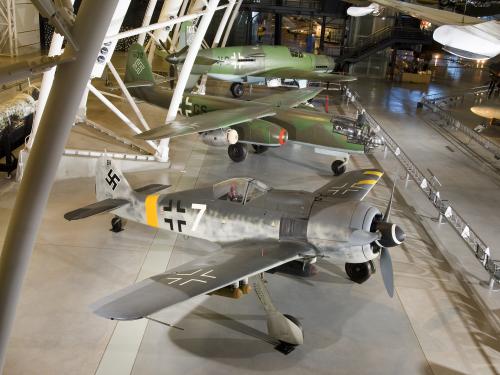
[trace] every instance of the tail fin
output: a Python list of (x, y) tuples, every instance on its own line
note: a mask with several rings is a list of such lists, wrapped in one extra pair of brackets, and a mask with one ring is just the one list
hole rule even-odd
[(154, 83), (153, 73), (150, 65), (147, 59), (144, 49), (142, 45), (137, 43), (133, 43), (129, 48), (126, 68), (125, 79), (125, 83), (137, 82), (150, 83)]
[(96, 195), (97, 201), (99, 201), (111, 198), (125, 199), (129, 199), (134, 193), (125, 177), (123, 175), (120, 169), (117, 167), (115, 162), (110, 158), (104, 156), (98, 159), (96, 169)]

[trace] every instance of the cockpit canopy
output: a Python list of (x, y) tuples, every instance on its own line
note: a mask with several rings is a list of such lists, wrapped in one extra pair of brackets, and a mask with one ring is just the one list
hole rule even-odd
[(264, 194), (272, 188), (260, 181), (252, 178), (240, 177), (242, 178), (233, 178), (218, 183), (213, 186), (214, 198), (242, 204), (246, 204), (252, 200)]

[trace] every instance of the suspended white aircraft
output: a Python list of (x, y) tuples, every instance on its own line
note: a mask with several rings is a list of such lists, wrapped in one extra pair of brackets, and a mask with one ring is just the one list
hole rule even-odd
[(347, 14), (353, 17), (358, 17), (372, 14), (376, 16), (383, 10), (383, 7), (389, 7), (416, 18), (428, 21), (432, 24), (439, 26), (434, 32), (433, 36), (434, 40), (443, 45), (443, 49), (448, 52), (463, 58), (481, 60), (492, 58), (500, 54), (500, 21), (484, 21), (478, 18), (420, 5), (396, 0), (376, 0), (367, 6), (352, 6), (348, 8)]

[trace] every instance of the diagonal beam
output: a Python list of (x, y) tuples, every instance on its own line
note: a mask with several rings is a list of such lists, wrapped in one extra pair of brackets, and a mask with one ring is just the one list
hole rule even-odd
[(39, 128), (37, 138), (33, 146), (23, 179), (20, 185), (7, 230), (0, 259), (0, 373), (4, 364), (8, 341), (13, 325), (17, 305), (37, 234), (61, 156), (68, 138), (82, 95), (85, 89), (98, 52), (119, 0), (87, 0), (82, 3), (71, 32), (80, 51), (75, 51), (70, 44), (66, 49), (65, 55), (75, 54), (77, 60), (58, 67), (51, 92)]

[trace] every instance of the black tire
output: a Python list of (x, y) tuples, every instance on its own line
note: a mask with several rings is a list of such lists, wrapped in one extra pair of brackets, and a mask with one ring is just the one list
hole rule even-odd
[(450, 1), (448, 0), (439, 0), (439, 5), (443, 7), (445, 7), (449, 5)]
[(342, 160), (336, 160), (332, 163), (331, 167), (332, 171), (335, 176), (338, 176), (346, 172), (346, 166)]
[(263, 153), (268, 150), (268, 148), (267, 146), (259, 145), (252, 144), (252, 148), (253, 147), (256, 154), (260, 154)]
[(237, 144), (229, 145), (228, 150), (228, 154), (232, 161), (237, 162), (242, 162), (246, 157), (248, 152), (245, 144), (239, 143), (235, 143)]
[(123, 223), (121, 218), (116, 216), (112, 218), (111, 223), (111, 227), (112, 225), (111, 231), (117, 233), (123, 230)]
[(230, 90), (232, 94), (235, 98), (239, 98), (243, 95), (244, 91), (243, 85), (241, 83), (235, 82), (231, 84)]
[(369, 262), (365, 262), (363, 263), (345, 263), (345, 269), (346, 273), (351, 280), (359, 284), (362, 284), (370, 278), (372, 272), (372, 268)]

